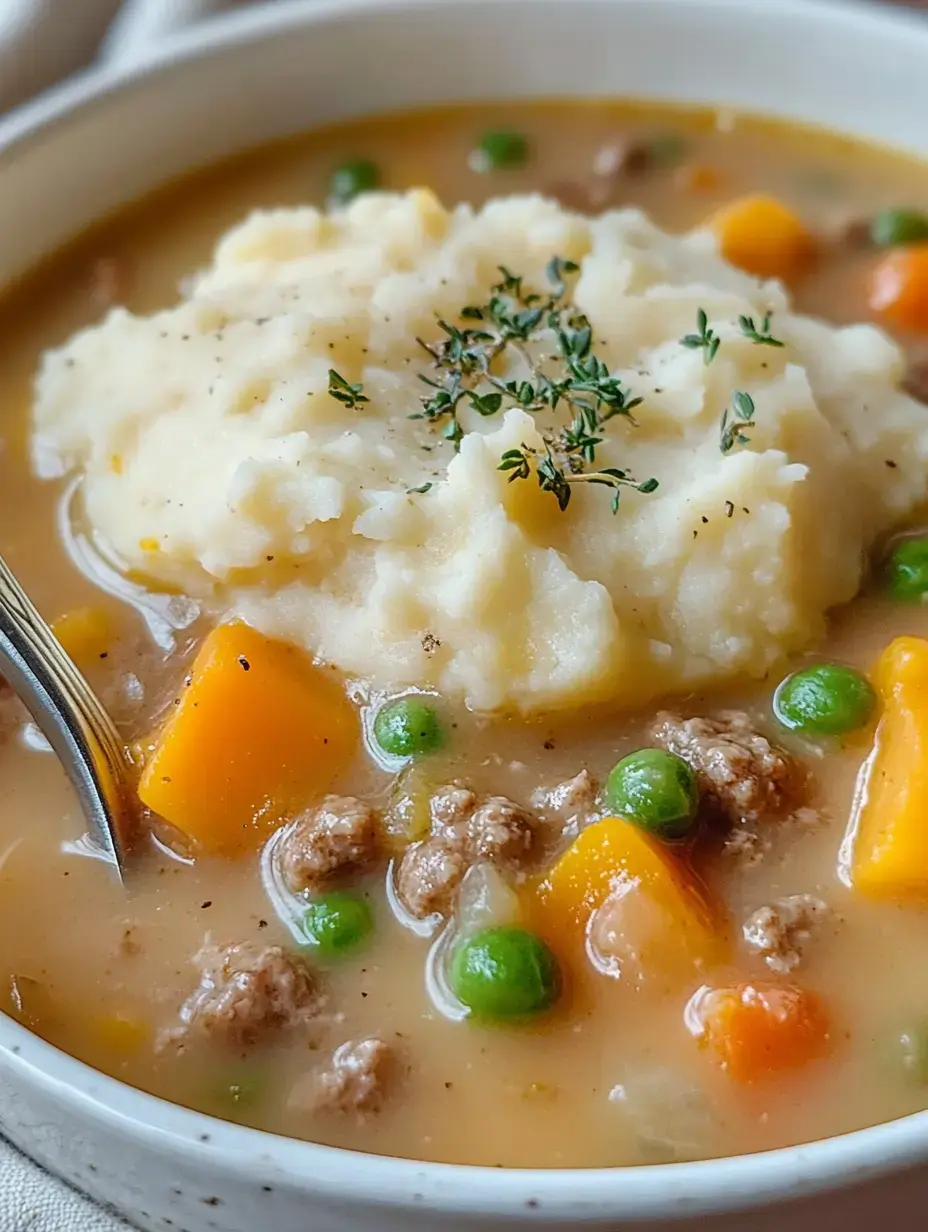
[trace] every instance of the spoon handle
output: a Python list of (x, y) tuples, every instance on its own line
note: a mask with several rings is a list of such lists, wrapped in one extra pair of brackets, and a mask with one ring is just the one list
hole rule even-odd
[(28, 710), (62, 762), (75, 789), (97, 845), (121, 876), (129, 834), (131, 813), (127, 758), (122, 740), (102, 705), (0, 556), (0, 671)]

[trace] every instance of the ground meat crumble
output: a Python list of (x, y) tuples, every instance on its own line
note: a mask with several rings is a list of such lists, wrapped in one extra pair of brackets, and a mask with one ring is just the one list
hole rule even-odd
[(408, 848), (400, 862), (396, 877), (396, 889), (400, 900), (413, 916), (421, 919), (433, 914), (447, 914), (451, 908), (454, 896), (469, 867), (478, 861), (488, 861), (504, 871), (519, 872), (532, 855), (540, 819), (504, 796), (491, 796), (479, 801), (474, 793), (460, 784), (451, 784), (439, 789), (430, 800), (431, 829), (428, 837)]
[(181, 1046), (192, 1037), (222, 1040), (233, 1045), (248, 1045), (257, 1041), (265, 1032), (302, 1026), (317, 1017), (322, 1007), (311, 973), (302, 961), (277, 946), (259, 947), (249, 944), (218, 946), (208, 939), (193, 961), (200, 972), (200, 983), (179, 1010), (180, 1024), (161, 1033), (158, 1043), (161, 1048), (173, 1043)]
[(696, 772), (703, 797), (734, 825), (750, 824), (768, 816), (781, 816), (792, 808), (802, 781), (798, 765), (790, 755), (775, 746), (755, 728), (747, 714), (740, 711), (722, 711), (717, 716), (682, 719), (666, 712), (659, 713), (651, 733), (657, 743), (687, 761)]
[(277, 855), (281, 874), (290, 891), (297, 893), (314, 888), (338, 876), (361, 871), (372, 863), (378, 855), (379, 816), (375, 810), (357, 798), (327, 795), (320, 803), (301, 814), (280, 834)]
[(551, 787), (538, 787), (531, 797), (531, 805), (541, 812), (552, 814), (565, 819), (584, 818), (593, 811), (597, 800), (598, 788), (595, 780), (586, 768), (573, 777)]
[(452, 899), (468, 868), (466, 856), (462, 847), (443, 837), (435, 836), (409, 846), (397, 869), (396, 886), (398, 897), (410, 914), (420, 920), (437, 913), (445, 914), (449, 910)]
[(396, 1069), (396, 1058), (393, 1049), (378, 1036), (344, 1043), (335, 1050), (328, 1065), (297, 1084), (290, 1097), (290, 1107), (309, 1113), (325, 1112), (354, 1113), (362, 1118), (380, 1111)]
[(749, 947), (763, 957), (769, 968), (777, 974), (788, 974), (800, 964), (806, 946), (829, 912), (827, 905), (820, 899), (808, 894), (796, 894), (780, 898), (754, 912), (743, 924), (743, 936)]

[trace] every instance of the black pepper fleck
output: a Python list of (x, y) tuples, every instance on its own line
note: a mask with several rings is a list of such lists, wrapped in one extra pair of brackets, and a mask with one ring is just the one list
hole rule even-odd
[(239, 656), (238, 661), (240, 665), (246, 672), (250, 670), (250, 664), (246, 658), (247, 657), (243, 656)]

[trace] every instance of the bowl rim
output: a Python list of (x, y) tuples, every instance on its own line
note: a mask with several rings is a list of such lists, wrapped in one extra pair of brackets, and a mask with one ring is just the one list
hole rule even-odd
[[(835, 1190), (851, 1180), (859, 1184), (928, 1160), (928, 1111), (814, 1142), (747, 1155), (687, 1163), (588, 1169), (511, 1169), (427, 1162), (365, 1153), (285, 1137), (231, 1123), (171, 1103), (106, 1075), (49, 1043), (0, 1012), (0, 1064), (16, 1078), (79, 1114), (152, 1151), (181, 1154), (188, 1162), (227, 1171), (233, 1167), (255, 1177), (335, 1199), (348, 1195), (367, 1205), (466, 1215), (566, 1218), (579, 1225), (604, 1218), (647, 1219), (720, 1214)], [(55, 128), (176, 69), (261, 38), (320, 23), (355, 22), (376, 14), (432, 9), (455, 0), (281, 0), (233, 12), (165, 38), (145, 59), (96, 68), (52, 90), (0, 120), (0, 164)], [(858, 34), (896, 32), (900, 38), (922, 42), (928, 54), (928, 23), (921, 14), (861, 0), (649, 0), (669, 8), (694, 6), (722, 10), (736, 2), (776, 11), (782, 22), (809, 20), (810, 15), (858, 27)], [(490, 5), (520, 13), (546, 0), (468, 0), (478, 9)], [(585, 0), (587, 4), (633, 5), (640, 0)]]

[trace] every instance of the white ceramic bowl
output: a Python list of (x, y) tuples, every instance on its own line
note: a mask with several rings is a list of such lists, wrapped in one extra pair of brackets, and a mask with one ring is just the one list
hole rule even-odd
[[(67, 86), (0, 125), (0, 279), (5, 280), (102, 214), (188, 168), (279, 135), (343, 117), (445, 101), (533, 95), (633, 95), (722, 103), (817, 122), (928, 155), (928, 22), (892, 11), (808, 0), (317, 0), (247, 11), (166, 46), (149, 65)], [(177, 1108), (99, 1075), (0, 1015), (0, 1128), (24, 1150), (96, 1198), (113, 1204), (146, 1230), (316, 1232), (468, 1232), (495, 1227), (558, 1229), (704, 1228), (768, 1232), (790, 1223), (791, 1232), (922, 1229), (928, 1194), (928, 1113), (812, 1145), (726, 1161), (604, 1171), (527, 1172), (442, 1166), (361, 1155), (268, 1136)]]

